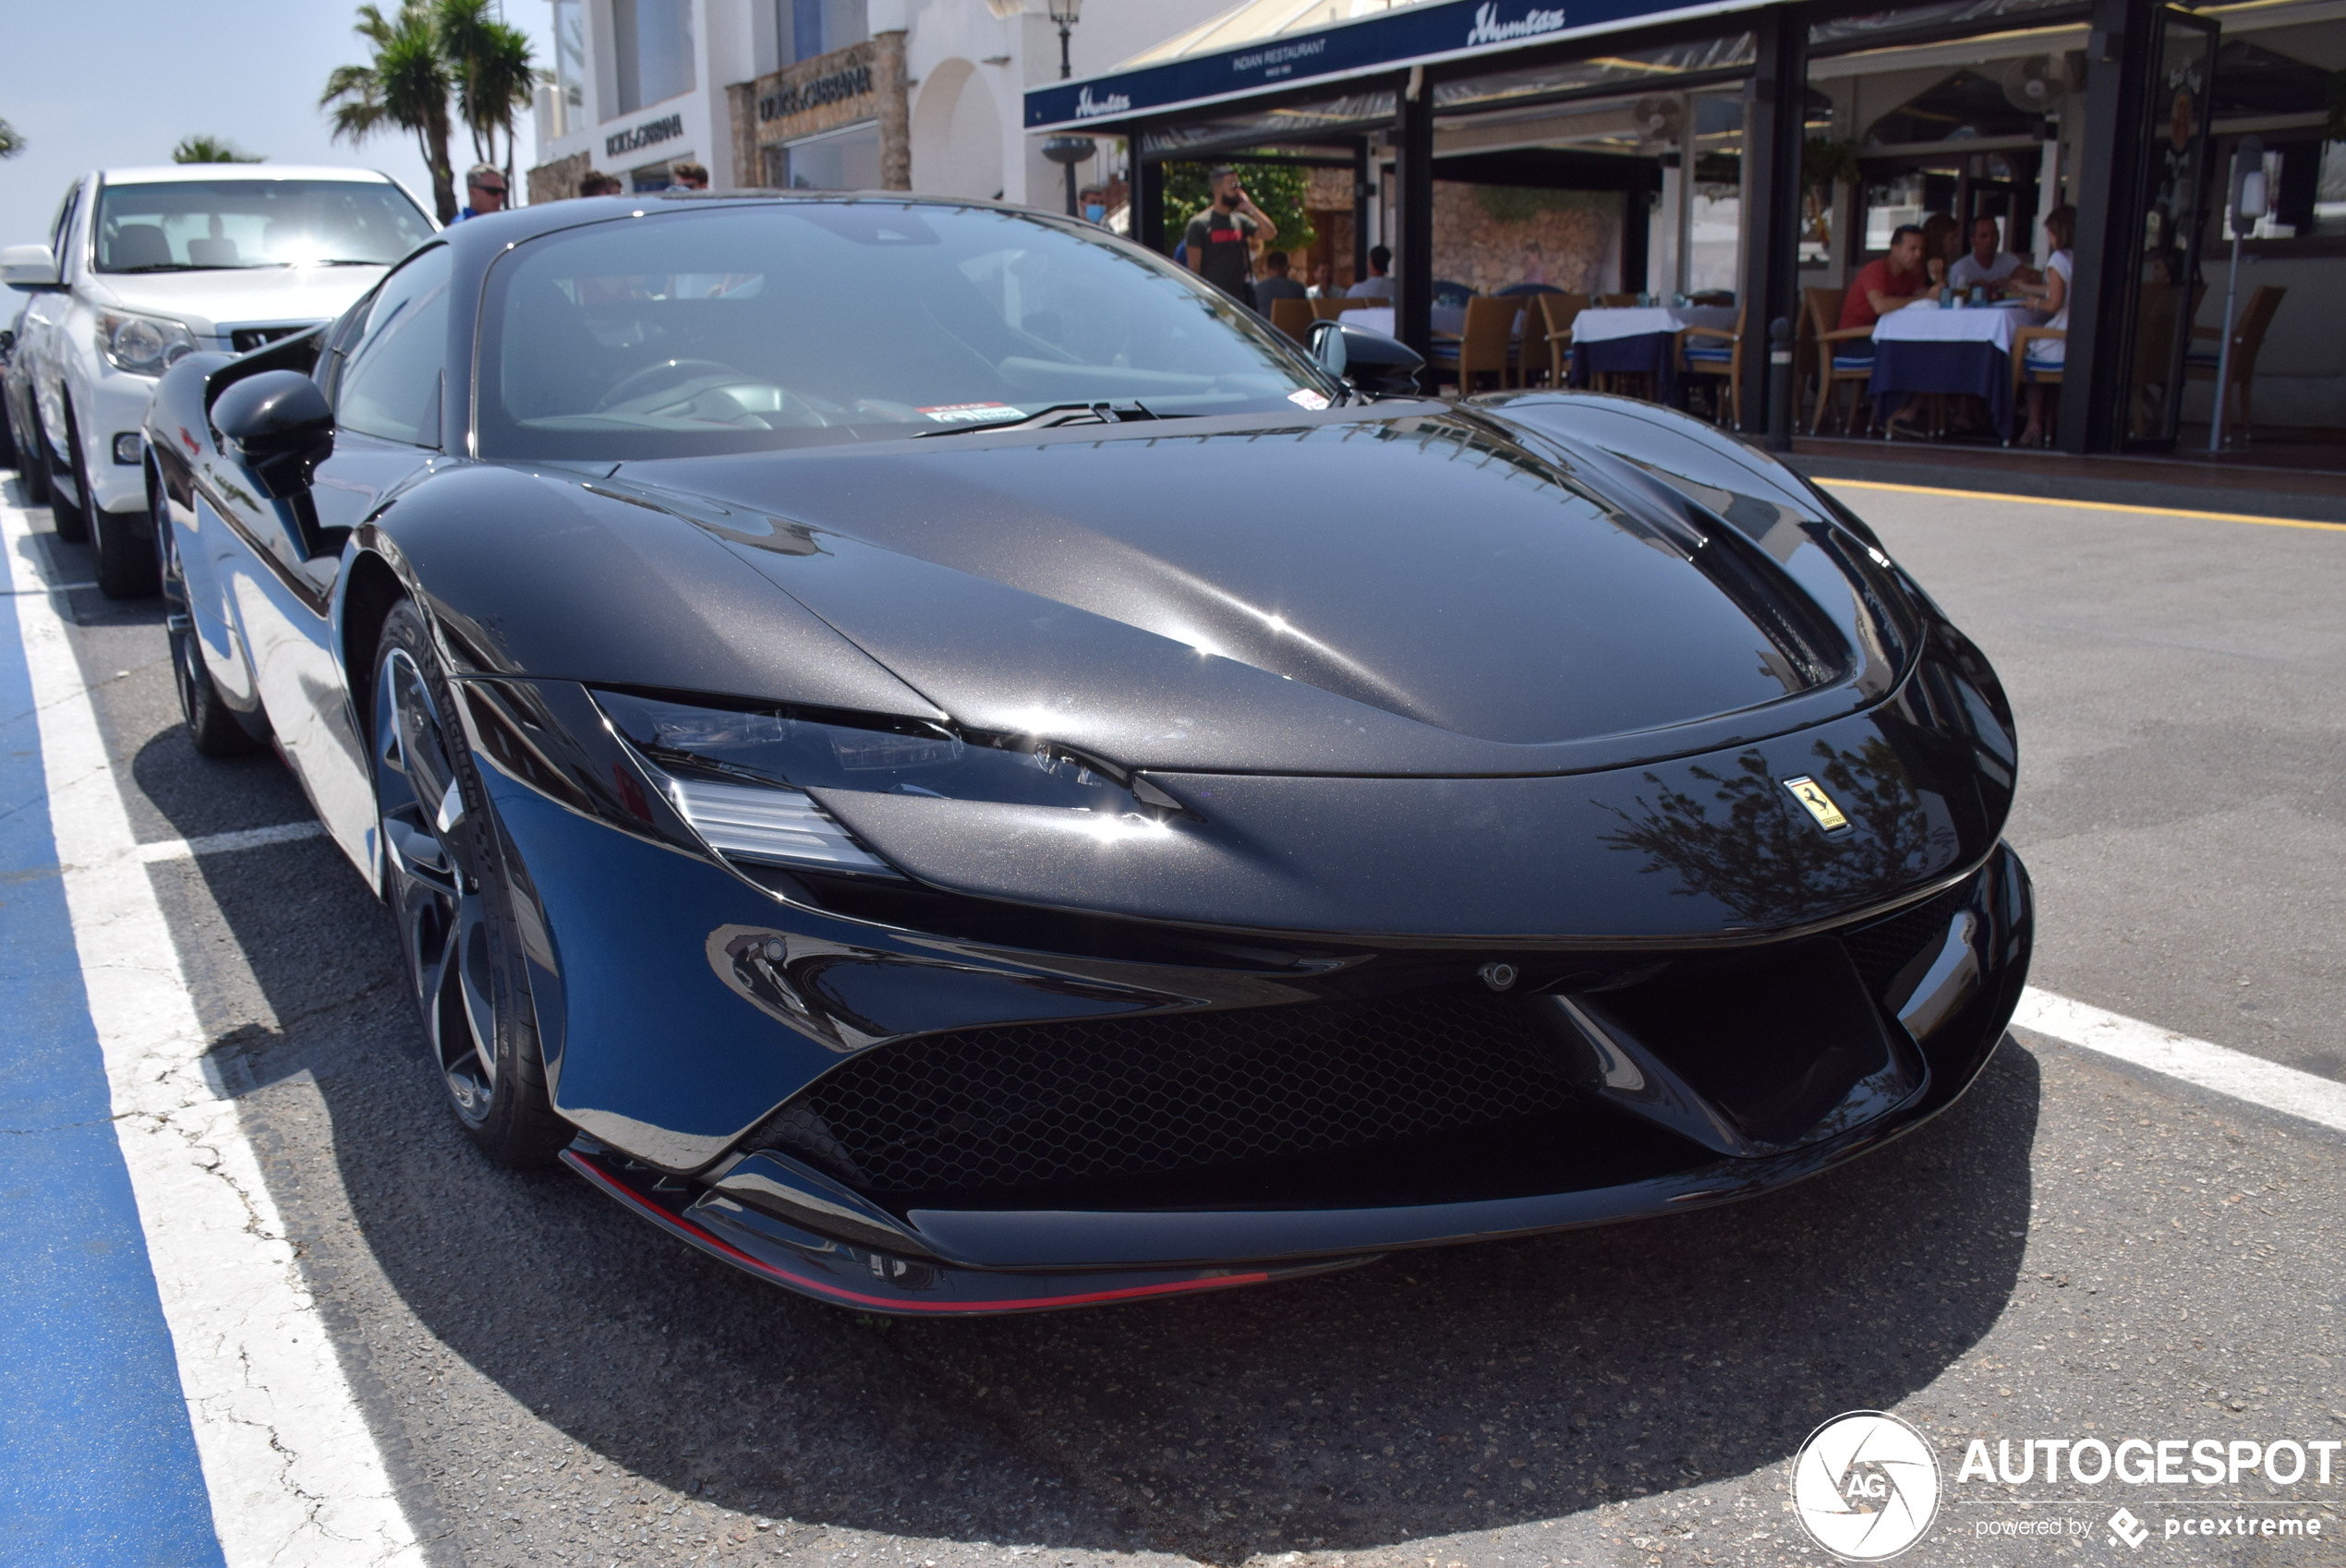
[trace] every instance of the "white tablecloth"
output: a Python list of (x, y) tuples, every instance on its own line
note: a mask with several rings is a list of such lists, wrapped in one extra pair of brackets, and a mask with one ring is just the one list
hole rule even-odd
[(1577, 344), (1660, 333), (1675, 333), (1692, 325), (1732, 332), (1738, 313), (1733, 307), (1685, 307), (1620, 308), (1590, 308), (1583, 310), (1574, 319), (1571, 329)]
[[(1396, 310), (1390, 307), (1359, 308), (1343, 312), (1341, 319), (1388, 335), (1395, 334)], [(1465, 311), (1461, 308), (1435, 307), (1432, 312), (1432, 326), (1435, 331), (1456, 334), (1463, 331)]]
[(1942, 308), (1934, 305), (1906, 307), (1880, 318), (1874, 330), (1875, 342), (1983, 342), (2009, 355), (2019, 329), (2043, 320), (2040, 314), (2022, 308), (1997, 306), (1978, 308)]

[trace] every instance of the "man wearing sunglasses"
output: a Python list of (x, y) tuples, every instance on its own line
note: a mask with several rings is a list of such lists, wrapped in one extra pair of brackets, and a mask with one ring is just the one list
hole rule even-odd
[(456, 221), (460, 222), (503, 210), (508, 188), (504, 173), (493, 165), (479, 163), (469, 169), (466, 178), (467, 203), (459, 212)]

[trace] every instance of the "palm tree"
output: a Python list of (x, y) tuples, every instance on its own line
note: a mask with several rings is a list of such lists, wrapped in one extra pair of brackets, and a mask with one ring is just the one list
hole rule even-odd
[(0, 118), (0, 158), (13, 157), (21, 152), (26, 145), (24, 138), (6, 120)]
[(388, 127), (414, 133), (432, 178), (436, 208), (441, 223), (453, 223), (458, 210), (449, 153), (451, 78), (430, 12), (420, 0), (409, 0), (394, 17), (387, 19), (376, 4), (360, 5), (355, 30), (370, 44), (374, 57), (369, 65), (339, 66), (332, 74), (319, 103), (332, 110), (333, 138), (356, 142)]
[(478, 162), (498, 163), (498, 139), (502, 133), (505, 145), (502, 165), (511, 183), (517, 112), (531, 103), (540, 75), (532, 66), (532, 49), (526, 33), (494, 19), (490, 0), (436, 0), (433, 16), (441, 48), (456, 88), (459, 115), (470, 132)]
[(256, 163), (267, 161), (265, 155), (240, 153), (227, 141), (200, 133), (184, 138), (172, 151), (171, 159), (176, 164)]

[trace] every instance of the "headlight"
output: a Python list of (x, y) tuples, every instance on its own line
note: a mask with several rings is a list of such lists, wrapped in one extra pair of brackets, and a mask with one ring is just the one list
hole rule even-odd
[(599, 690), (593, 695), (616, 730), (655, 767), (678, 810), (716, 850), (732, 857), (810, 869), (895, 874), (891, 868), (854, 841), (805, 791), (814, 788), (1041, 806), (1095, 814), (1104, 825), (1132, 815), (1154, 821), (1183, 808), (1162, 791), (1107, 765), (1024, 740), (970, 740), (922, 720), (874, 718), (862, 725), (805, 718), (773, 710), (729, 710)]
[(97, 318), (98, 347), (116, 369), (145, 375), (160, 375), (180, 357), (195, 349), (194, 338), (184, 325), (173, 320), (117, 311), (102, 311)]

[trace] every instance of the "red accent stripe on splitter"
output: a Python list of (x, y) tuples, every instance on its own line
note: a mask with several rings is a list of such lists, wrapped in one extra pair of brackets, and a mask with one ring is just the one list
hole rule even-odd
[(679, 1231), (740, 1264), (793, 1288), (820, 1293), (843, 1300), (901, 1311), (950, 1313), (1094, 1304), (1162, 1295), (1266, 1283), (1272, 1276), (1266, 1272), (1223, 1275), (1206, 1279), (1176, 1281), (1103, 1291), (1031, 1298), (929, 1303), (868, 1295), (778, 1269), (677, 1214), (650, 1202), (582, 1156), (564, 1150), (562, 1160), (608, 1188), (612, 1194), (656, 1223)]

